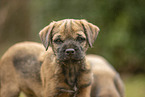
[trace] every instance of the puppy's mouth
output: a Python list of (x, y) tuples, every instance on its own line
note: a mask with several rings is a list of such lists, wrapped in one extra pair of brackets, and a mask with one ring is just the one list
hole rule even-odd
[(59, 61), (66, 62), (73, 62), (80, 61), (84, 59), (84, 54), (80, 51), (78, 51), (72, 48), (67, 48), (69, 49), (62, 50), (64, 51), (57, 54), (57, 58)]
[(63, 58), (63, 61), (73, 61), (71, 62), (75, 61), (79, 61), (83, 59), (85, 57), (76, 58), (78, 57), (71, 56), (67, 56)]
[(69, 62), (70, 61), (74, 62), (83, 60), (85, 58), (82, 56), (78, 56), (80, 57), (71, 55), (67, 56), (63, 56), (63, 54), (61, 57), (57, 57), (57, 60), (65, 62)]

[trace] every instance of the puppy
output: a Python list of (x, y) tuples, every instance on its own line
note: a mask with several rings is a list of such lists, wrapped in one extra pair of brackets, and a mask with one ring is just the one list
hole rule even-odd
[[(116, 88), (116, 93), (113, 95), (119, 94), (116, 96), (111, 95), (104, 92), (107, 94), (102, 95), (103, 93), (99, 91), (93, 90), (97, 88), (97, 89), (101, 90), (105, 86), (101, 86), (101, 83), (96, 81), (102, 80), (100, 79), (105, 80), (117, 78), (116, 76), (110, 76), (106, 79), (100, 76), (98, 80), (94, 77), (97, 77), (97, 70), (92, 69), (94, 65), (91, 65), (91, 61), (87, 60), (85, 53), (90, 46), (91, 48), (97, 36), (99, 31), (98, 27), (84, 20), (65, 19), (60, 21), (49, 23), (51, 24), (47, 26), (41, 30), (39, 34), (42, 41), (44, 48), (41, 44), (32, 42), (27, 42), (19, 43), (11, 47), (3, 56), (0, 61), (0, 79), (1, 85), (0, 87), (1, 93), (0, 97), (18, 97), (21, 90), (25, 93), (27, 97), (91, 97), (97, 97), (98, 95), (102, 97), (123, 97), (122, 94), (118, 93), (118, 88)], [(107, 86), (111, 83), (102, 83)], [(111, 89), (114, 91), (115, 88), (112, 87)], [(103, 72), (99, 71), (103, 76)], [(104, 88), (107, 90), (107, 87)], [(121, 83), (117, 83), (117, 85), (119, 84)], [(116, 72), (113, 73), (116, 74)]]
[(43, 87), (44, 87), (44, 97), (52, 97), (56, 96), (59, 97), (89, 97), (90, 95), (91, 86), (92, 82), (92, 78), (93, 78), (90, 64), (88, 64), (85, 57), (85, 53), (88, 47), (92, 45), (99, 31), (98, 27), (92, 24), (87, 22), (86, 20), (81, 20), (67, 19), (65, 20), (60, 21), (56, 22), (53, 22), (42, 30), (39, 34), (43, 44), (47, 50), (49, 45), (51, 45), (53, 52), (52, 54), (48, 53), (42, 65), (41, 71)]

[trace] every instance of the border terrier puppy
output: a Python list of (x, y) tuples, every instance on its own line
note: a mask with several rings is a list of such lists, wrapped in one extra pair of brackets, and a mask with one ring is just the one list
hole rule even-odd
[[(101, 63), (94, 62), (96, 57), (90, 57), (86, 58), (85, 52), (87, 51), (88, 47), (91, 47), (95, 40), (97, 36), (99, 31), (98, 27), (84, 20), (66, 19), (59, 21), (55, 22), (55, 21), (51, 23), (43, 29), (39, 33), (41, 39), (44, 46), (44, 48), (41, 44), (32, 42), (27, 42), (19, 43), (15, 45), (8, 49), (8, 50), (3, 56), (0, 61), (0, 84), (1, 82), (0, 91), (0, 97), (18, 97), (20, 92), (21, 91), (25, 93), (27, 97), (91, 97), (123, 97), (123, 86), (120, 77), (115, 75), (117, 75), (116, 71), (111, 68), (107, 65), (102, 65), (104, 66), (102, 70), (99, 70), (94, 66)], [(108, 71), (108, 68), (110, 73), (103, 73)], [(95, 67), (97, 69), (91, 69)], [(106, 92), (109, 90), (111, 92)], [(105, 80), (104, 75), (106, 78)]]
[(91, 86), (93, 75), (91, 71), (91, 66), (87, 62), (85, 57), (85, 53), (89, 46), (93, 46), (92, 45), (99, 31), (98, 27), (84, 20), (79, 20), (68, 19), (60, 21), (56, 22), (53, 22), (49, 25), (43, 29), (41, 31), (39, 34), (43, 44), (47, 50), (48, 46), (51, 45), (53, 52), (52, 54), (48, 53), (42, 65), (41, 72), (42, 78), (42, 82), (44, 89), (44, 97), (72, 97), (88, 97), (90, 96)]

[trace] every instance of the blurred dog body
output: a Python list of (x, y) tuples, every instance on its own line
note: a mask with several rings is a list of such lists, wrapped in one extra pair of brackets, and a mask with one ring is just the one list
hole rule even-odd
[(91, 93), (91, 97), (124, 97), (124, 86), (122, 81), (119, 75), (116, 71), (103, 57), (95, 55), (87, 55), (86, 57), (88, 61), (89, 61), (92, 66), (93, 78), (94, 78), (93, 81)]
[(40, 69), (42, 62), (40, 59), (42, 59), (41, 55), (44, 53), (45, 53), (45, 49), (42, 44), (31, 42), (21, 42), (23, 43), (18, 43), (8, 49), (7, 51), (2, 57), (0, 61), (0, 80), (1, 84), (0, 89), (0, 97), (19, 97), (19, 95), (21, 91), (25, 93), (27, 96), (28, 97), (43, 97), (41, 92), (42, 90), (41, 80), (40, 75)]

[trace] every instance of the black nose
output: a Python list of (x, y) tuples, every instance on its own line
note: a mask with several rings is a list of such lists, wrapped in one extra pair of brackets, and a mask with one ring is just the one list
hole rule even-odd
[(75, 54), (75, 50), (72, 48), (68, 48), (70, 49), (66, 49), (65, 52), (66, 55), (71, 55)]

